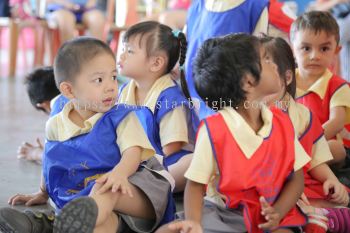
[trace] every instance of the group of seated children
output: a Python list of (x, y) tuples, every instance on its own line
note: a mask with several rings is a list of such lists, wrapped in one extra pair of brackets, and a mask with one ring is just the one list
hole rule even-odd
[[(184, 34), (156, 22), (143, 22), (130, 27), (124, 38), (124, 50), (118, 62), (119, 73), (132, 79), (118, 90), (116, 61), (113, 53), (107, 45), (95, 39), (83, 37), (67, 41), (60, 49), (54, 63), (55, 83), (68, 103), (57, 107), (59, 97), (53, 105), (56, 110), (47, 122), (42, 181), (38, 192), (30, 195), (17, 195), (8, 200), (11, 205), (24, 203), (28, 205), (43, 204), (50, 198), (56, 206), (56, 216), (4, 208), (0, 209), (0, 229), (6, 232), (73, 232), (77, 233), (154, 232), (228, 233), (237, 232), (350, 232), (349, 189), (339, 182), (329, 166), (343, 167), (350, 147), (347, 128), (350, 121), (350, 91), (348, 83), (333, 74), (327, 69), (339, 51), (339, 31), (335, 19), (327, 12), (310, 12), (302, 15), (293, 23), (291, 33), (292, 49), (284, 39), (264, 36), (260, 38), (245, 34), (233, 34), (206, 40), (198, 51), (192, 68), (195, 88), (199, 96), (216, 113), (203, 119), (197, 130), (192, 127), (196, 107), (189, 96), (183, 69), (187, 44)], [(184, 213), (179, 213), (176, 220), (172, 193), (184, 191)], [(180, 67), (182, 91), (169, 74), (178, 62)], [(197, 134), (195, 146), (193, 142), (194, 130)]]

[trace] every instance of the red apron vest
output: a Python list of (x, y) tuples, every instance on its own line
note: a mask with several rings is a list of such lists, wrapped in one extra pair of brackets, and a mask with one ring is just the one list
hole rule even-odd
[[(323, 130), (322, 126), (317, 118), (313, 115), (310, 110), (310, 117), (309, 124), (307, 128), (303, 133), (303, 134), (299, 136), (299, 140), (304, 149), (308, 155), (312, 158), (312, 148), (315, 143), (323, 136)], [(320, 182), (312, 178), (308, 172), (311, 166), (310, 162), (305, 166), (303, 167), (304, 173), (304, 182), (305, 186), (304, 191), (305, 194), (308, 198), (325, 199), (326, 197), (323, 190), (323, 184)]]
[[(313, 92), (309, 92), (304, 95), (297, 98), (296, 99), (297, 102), (303, 104), (309, 108), (318, 118), (319, 119), (321, 124), (323, 124), (327, 121), (329, 120), (330, 108), (330, 101), (334, 93), (340, 88), (344, 85), (349, 85), (346, 81), (335, 75), (333, 75), (329, 81), (328, 84), (325, 95), (323, 99), (320, 98), (319, 95)], [(344, 141), (344, 145), (348, 148), (350, 148), (350, 138), (345, 140)], [(345, 131), (346, 129), (350, 130), (350, 125), (346, 125), (348, 126), (345, 126)]]
[[(274, 114), (271, 133), (262, 143), (250, 159), (246, 157), (235, 140), (221, 115), (217, 114), (209, 117), (205, 121), (207, 127), (220, 174), (220, 180), (218, 186), (218, 190), (225, 198), (227, 208), (236, 208), (243, 207), (244, 220), (248, 231), (253, 233), (262, 232), (257, 225), (266, 222), (261, 213), (261, 206), (259, 200), (259, 196), (264, 196), (268, 202), (272, 205), (278, 197), (283, 186), (290, 175), (293, 175), (293, 169), (295, 157), (294, 140), (294, 129), (290, 120), (286, 113), (283, 113), (279, 110), (273, 109)], [(287, 214), (281, 222), (279, 227), (300, 226), (306, 224), (306, 219), (295, 206)]]

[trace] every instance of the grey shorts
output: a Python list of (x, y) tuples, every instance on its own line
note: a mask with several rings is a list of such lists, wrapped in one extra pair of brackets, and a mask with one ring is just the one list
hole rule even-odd
[(117, 232), (132, 232), (145, 233), (152, 232), (156, 229), (163, 218), (168, 202), (168, 195), (171, 190), (170, 184), (163, 176), (159, 175), (156, 171), (164, 170), (164, 167), (159, 163), (157, 159), (151, 158), (133, 175), (129, 177), (129, 182), (139, 188), (145, 194), (152, 204), (156, 215), (156, 219), (152, 220), (143, 219), (134, 217), (127, 215), (118, 213), (120, 221), (119, 227)]
[[(245, 225), (243, 216), (241, 210), (228, 209), (224, 207), (219, 206), (214, 203), (204, 199), (204, 204), (202, 210), (202, 225), (204, 233), (243, 233), (247, 232)], [(302, 232), (301, 228), (287, 228), (296, 233), (300, 233)], [(183, 219), (184, 217), (183, 213), (178, 215), (180, 219)]]

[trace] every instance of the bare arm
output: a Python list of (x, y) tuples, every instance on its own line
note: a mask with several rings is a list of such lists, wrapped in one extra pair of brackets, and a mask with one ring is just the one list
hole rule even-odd
[(330, 117), (328, 121), (323, 124), (325, 138), (328, 140), (329, 140), (333, 138), (344, 128), (346, 117), (346, 112), (345, 107), (339, 106), (337, 107), (335, 107), (331, 108), (330, 113)]
[(205, 186), (202, 184), (189, 180), (188, 180), (186, 185), (185, 192), (184, 204), (185, 214), (185, 218), (189, 220), (191, 220), (201, 225), (202, 211), (204, 192), (205, 194)]
[(303, 191), (304, 187), (304, 180), (303, 169), (299, 169), (299, 170), (295, 172), (293, 176), (287, 182), (282, 190), (278, 199), (273, 206), (281, 216), (281, 219), (289, 212), (291, 208), (295, 206)]
[(136, 172), (141, 162), (141, 154), (142, 150), (141, 147), (134, 146), (129, 148), (124, 151), (121, 159), (119, 163), (115, 166), (111, 172), (109, 172), (95, 181), (103, 185), (98, 191), (99, 195), (111, 189), (113, 193), (119, 190), (124, 194), (128, 193), (132, 198), (131, 188), (130, 190), (128, 179), (129, 177)]

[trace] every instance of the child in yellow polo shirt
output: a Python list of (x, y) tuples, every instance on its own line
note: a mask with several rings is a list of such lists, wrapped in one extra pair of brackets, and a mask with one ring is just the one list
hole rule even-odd
[[(62, 94), (70, 100), (59, 113), (50, 118), (46, 126), (46, 137), (45, 152), (43, 164), (43, 181), (38, 192), (31, 195), (16, 195), (9, 200), (12, 205), (23, 203), (27, 205), (44, 204), (50, 197), (60, 211), (54, 222), (54, 229), (58, 232), (64, 232), (73, 231), (78, 233), (107, 232), (129, 229), (135, 232), (153, 232), (166, 215), (172, 220), (173, 210), (167, 211), (168, 201), (172, 201), (170, 183), (162, 175), (164, 169), (153, 156), (154, 150), (149, 142), (142, 126), (137, 117), (140, 112), (145, 112), (152, 115), (148, 109), (125, 105), (115, 105), (117, 93), (116, 66), (115, 57), (109, 46), (97, 39), (82, 37), (67, 42), (61, 47), (55, 60), (54, 68), (56, 83)], [(28, 214), (22, 214), (11, 209), (7, 208), (0, 211), (0, 226), (10, 227), (7, 232), (30, 232), (33, 225), (37, 232), (50, 232), (48, 228), (51, 224), (41, 224)], [(28, 225), (23, 224), (23, 218), (30, 220)]]
[[(256, 37), (242, 34), (207, 40), (198, 52), (194, 66), (194, 76), (197, 91), (212, 109), (218, 109), (217, 113), (205, 119), (199, 129), (193, 158), (190, 166), (185, 175), (188, 180), (185, 192), (185, 221), (162, 227), (159, 232), (211, 232), (261, 232), (265, 231), (282, 232), (301, 232), (300, 226), (306, 223), (306, 220), (296, 208), (296, 203), (303, 190), (303, 175), (302, 168), (310, 159), (301, 146), (294, 134), (293, 126), (287, 114), (275, 108), (271, 111), (262, 104), (263, 98), (278, 91), (280, 81), (276, 66)], [(206, 195), (203, 202), (206, 184), (207, 186)]]
[[(169, 27), (157, 22), (150, 21), (137, 24), (129, 28), (124, 37), (124, 52), (121, 54), (119, 63), (120, 74), (133, 79), (121, 88), (118, 102), (134, 105), (146, 106), (152, 111), (155, 123), (154, 132), (154, 138), (150, 138), (152, 144), (156, 150), (157, 154), (163, 156), (163, 163), (175, 180), (175, 192), (180, 192), (184, 190), (185, 182), (184, 173), (188, 167), (191, 159), (193, 149), (194, 133), (191, 122), (192, 114), (191, 108), (188, 101), (189, 96), (184, 75), (183, 65), (185, 60), (187, 42), (183, 33), (179, 31), (174, 31)], [(170, 73), (179, 59), (180, 67), (182, 92)]]
[[(305, 105), (318, 117), (324, 129), (324, 134), (329, 144), (334, 159), (331, 163), (343, 163), (346, 153), (345, 147), (349, 153), (350, 146), (345, 142), (349, 142), (349, 138), (344, 137), (350, 133), (345, 130), (345, 126), (350, 123), (350, 89), (348, 83), (344, 80), (331, 73), (327, 68), (330, 66), (334, 58), (340, 51), (339, 40), (339, 28), (336, 21), (330, 13), (313, 11), (300, 15), (292, 25), (290, 34), (292, 45), (298, 67), (296, 83), (297, 87), (296, 97), (296, 101)], [(343, 135), (343, 142), (339, 137), (341, 133)]]
[[(330, 218), (328, 222), (328, 227), (324, 219), (324, 214), (318, 215), (313, 212), (308, 211), (309, 206), (313, 206), (325, 208), (337, 207), (341, 206), (346, 207), (349, 203), (349, 194), (347, 189), (342, 185), (326, 163), (333, 158), (326, 140), (324, 136), (322, 127), (315, 115), (303, 105), (295, 102), (294, 98), (296, 90), (295, 69), (295, 63), (292, 50), (287, 42), (281, 38), (264, 37), (261, 40), (267, 50), (271, 55), (274, 61), (278, 66), (279, 75), (282, 81), (282, 85), (280, 91), (276, 94), (266, 98), (267, 103), (287, 111), (290, 117), (299, 140), (306, 152), (310, 155), (311, 159), (310, 163), (304, 167), (305, 188), (304, 193), (306, 198), (300, 201), (305, 213), (309, 215), (309, 223), (306, 227), (306, 232), (312, 232), (310, 228), (320, 228), (320, 232), (326, 232), (327, 229), (334, 233), (334, 218)], [(327, 209), (331, 213), (339, 210), (331, 209)]]

